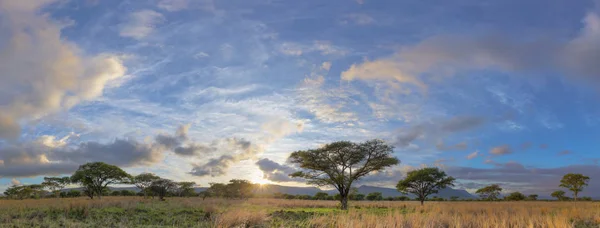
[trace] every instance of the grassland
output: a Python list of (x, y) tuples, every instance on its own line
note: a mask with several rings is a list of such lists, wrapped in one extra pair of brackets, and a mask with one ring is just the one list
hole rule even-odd
[(341, 211), (335, 208), (339, 205), (332, 201), (325, 201), (266, 199), (237, 200), (189, 198), (170, 198), (165, 202), (137, 197), (106, 197), (101, 200), (91, 200), (82, 197), (72, 199), (0, 200), (0, 227), (7, 227), (383, 227), (468, 227), (477, 228), (495, 227), (600, 227), (600, 203), (596, 202), (428, 202), (423, 207), (416, 202), (378, 201), (374, 202), (364, 201), (352, 202), (350, 211)]

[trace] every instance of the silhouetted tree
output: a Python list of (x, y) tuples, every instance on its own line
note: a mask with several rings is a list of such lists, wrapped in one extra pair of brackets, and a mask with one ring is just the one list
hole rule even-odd
[(482, 199), (493, 201), (493, 200), (497, 200), (499, 195), (502, 190), (502, 189), (499, 185), (495, 184), (493, 184), (479, 189), (475, 192), (478, 194), (479, 194)]
[(563, 187), (568, 189), (573, 192), (573, 197), (574, 201), (577, 201), (578, 193), (582, 191), (585, 185), (586, 186), (587, 186), (590, 179), (588, 176), (585, 176), (581, 174), (570, 173), (565, 175), (564, 175), (561, 181), (560, 187)]
[(380, 140), (371, 140), (358, 144), (346, 141), (340, 141), (327, 144), (320, 148), (302, 151), (297, 151), (292, 153), (289, 158), (290, 162), (298, 165), (306, 171), (301, 171), (291, 174), (292, 177), (298, 177), (306, 179), (309, 184), (320, 186), (332, 186), (337, 189), (340, 195), (341, 209), (348, 210), (348, 198), (353, 182), (372, 172), (382, 170), (390, 166), (398, 164), (399, 160), (392, 156), (393, 151), (393, 147)]
[(398, 182), (397, 186), (397, 190), (405, 194), (410, 193), (415, 194), (422, 205), (427, 197), (432, 194), (438, 193), (439, 190), (445, 188), (449, 186), (454, 186), (453, 182), (455, 181), (455, 177), (447, 176), (445, 172), (436, 167), (429, 168), (424, 168), (408, 172), (406, 178)]

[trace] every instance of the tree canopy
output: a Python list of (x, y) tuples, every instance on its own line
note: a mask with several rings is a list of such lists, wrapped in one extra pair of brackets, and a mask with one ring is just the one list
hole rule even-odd
[(573, 197), (574, 201), (577, 201), (578, 193), (582, 191), (585, 185), (586, 186), (587, 186), (590, 179), (588, 176), (585, 176), (581, 174), (571, 173), (564, 175), (561, 181), (560, 187), (564, 187), (573, 192)]
[(131, 181), (136, 187), (140, 189), (141, 192), (143, 192), (145, 198), (148, 196), (149, 187), (151, 186), (153, 182), (160, 179), (160, 177), (154, 174), (150, 173), (143, 173), (133, 177)]
[(348, 197), (353, 182), (356, 181), (372, 172), (381, 170), (399, 163), (398, 159), (392, 156), (393, 151), (393, 147), (380, 140), (375, 139), (361, 143), (355, 143), (347, 141), (340, 141), (327, 144), (320, 148), (294, 152), (290, 155), (289, 160), (292, 164), (297, 164), (304, 171), (299, 171), (289, 176), (302, 178), (306, 180), (308, 184), (320, 186), (332, 186), (338, 190), (340, 195), (341, 209), (347, 210)]
[(497, 200), (500, 195), (500, 193), (502, 190), (502, 188), (497, 184), (493, 184), (479, 189), (475, 192), (478, 194), (479, 194), (482, 199), (493, 201), (493, 200)]
[(455, 181), (455, 178), (446, 175), (446, 173), (438, 168), (435, 168), (424, 168), (408, 172), (406, 178), (398, 182), (397, 186), (397, 190), (405, 194), (410, 193), (415, 194), (422, 205), (428, 196), (432, 194), (438, 193), (439, 190), (450, 186), (454, 186), (453, 182)]
[(92, 163), (88, 163), (81, 165), (75, 173), (71, 176), (71, 180), (73, 183), (77, 183), (83, 186), (88, 191), (87, 193), (92, 199), (94, 195), (101, 199), (103, 190), (107, 188), (107, 186), (111, 184), (115, 184), (126, 183), (130, 181), (130, 175), (117, 166), (111, 165), (101, 162), (94, 162)]
[(48, 189), (49, 191), (54, 193), (57, 198), (60, 196), (60, 190), (64, 189), (71, 181), (70, 177), (44, 177), (44, 182), (41, 183), (43, 187)]

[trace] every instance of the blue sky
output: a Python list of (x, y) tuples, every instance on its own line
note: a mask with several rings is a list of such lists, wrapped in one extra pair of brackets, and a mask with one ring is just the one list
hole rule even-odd
[(579, 172), (593, 177), (586, 194), (600, 191), (597, 137), (600, 129), (600, 105), (597, 101), (600, 71), (600, 2), (531, 0), (527, 1), (468, 0), (452, 1), (340, 0), (322, 1), (162, 0), (134, 1), (60, 0), (0, 1), (0, 189), (15, 183), (36, 183), (44, 176), (69, 174), (82, 162), (103, 161), (119, 165), (134, 174), (149, 171), (176, 180), (192, 180), (205, 187), (209, 183), (241, 178), (263, 183), (302, 185), (284, 175), (295, 168), (284, 162), (291, 151), (313, 148), (336, 140), (362, 141), (380, 137), (395, 146), (395, 154), (402, 164), (362, 180), (360, 184), (392, 187), (407, 171), (423, 166), (439, 166), (458, 179), (457, 187), (471, 191), (485, 184), (499, 183), (508, 191), (545, 194), (557, 189), (560, 178), (566, 172)]

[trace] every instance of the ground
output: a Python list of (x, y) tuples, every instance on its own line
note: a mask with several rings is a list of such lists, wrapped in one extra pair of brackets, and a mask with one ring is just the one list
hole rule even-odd
[(168, 198), (165, 202), (137, 197), (106, 197), (100, 200), (90, 200), (84, 197), (71, 199), (56, 199), (0, 200), (0, 227), (7, 227), (341, 227), (477, 227), (600, 227), (600, 203), (596, 202), (428, 202), (423, 207), (417, 202), (384, 201), (372, 202), (367, 201), (350, 202), (350, 211), (337, 210), (338, 203), (333, 201), (266, 199), (237, 200), (190, 198)]

